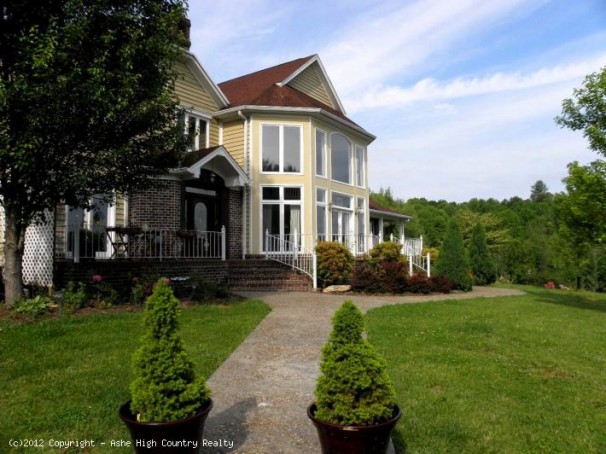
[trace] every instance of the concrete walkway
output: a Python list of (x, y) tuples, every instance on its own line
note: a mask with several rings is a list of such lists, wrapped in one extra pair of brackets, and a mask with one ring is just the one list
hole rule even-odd
[(378, 296), (332, 295), (317, 293), (283, 293), (273, 292), (259, 293), (245, 292), (245, 296), (264, 300), (273, 310), (208, 380), (208, 384), (213, 393), (214, 407), (205, 426), (204, 438), (212, 447), (202, 448), (203, 453), (269, 453), (305, 454), (320, 453), (320, 448), (316, 431), (306, 414), (307, 406), (312, 402), (316, 379), (319, 373), (320, 349), (326, 341), (331, 328), (331, 317), (345, 299), (353, 300), (362, 311), (386, 305), (416, 303), (440, 300), (519, 295), (524, 293), (516, 290), (476, 287), (471, 293), (455, 293), (447, 295), (412, 296)]

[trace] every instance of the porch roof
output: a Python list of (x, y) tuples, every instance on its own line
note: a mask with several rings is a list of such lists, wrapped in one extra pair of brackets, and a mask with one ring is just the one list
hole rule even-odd
[(171, 169), (171, 174), (185, 178), (197, 178), (200, 174), (200, 170), (205, 169), (215, 173), (224, 179), (226, 187), (234, 187), (250, 185), (250, 180), (246, 174), (238, 164), (222, 145), (210, 148), (197, 150), (186, 154), (179, 168)]
[(385, 207), (380, 204), (374, 199), (370, 198), (369, 201), (369, 211), (370, 217), (378, 218), (382, 218), (387, 220), (391, 220), (403, 222), (409, 222), (412, 218), (389, 208)]

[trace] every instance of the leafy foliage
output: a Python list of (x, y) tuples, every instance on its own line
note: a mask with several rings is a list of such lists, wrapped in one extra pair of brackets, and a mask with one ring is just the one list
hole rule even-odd
[(25, 298), (17, 301), (11, 308), (12, 313), (18, 316), (23, 316), (27, 318), (33, 319), (41, 317), (50, 312), (51, 308), (55, 306), (54, 302), (51, 298), (40, 295), (38, 295), (33, 298)]
[(487, 285), (495, 282), (497, 278), (497, 272), (496, 265), (488, 249), (485, 232), (482, 224), (477, 223), (472, 232), (468, 250), (470, 263), (473, 275), (473, 280), (476, 285)]
[(64, 308), (70, 311), (74, 311), (78, 309), (82, 308), (86, 305), (88, 300), (86, 292), (86, 286), (83, 282), (79, 282), (76, 289), (76, 285), (73, 281), (69, 281), (67, 285), (63, 292), (62, 304)]
[(562, 115), (554, 119), (560, 126), (569, 128), (573, 130), (582, 130), (585, 137), (588, 140), (590, 148), (606, 157), (606, 66), (598, 72), (590, 74), (586, 77), (582, 88), (574, 89), (572, 98), (565, 99), (562, 103)]
[(449, 279), (453, 283), (453, 288), (466, 291), (471, 290), (472, 283), (469, 274), (469, 264), (462, 236), (456, 221), (452, 220), (449, 225), (435, 266), (435, 274)]
[(352, 273), (354, 262), (354, 258), (347, 246), (338, 242), (319, 242), (316, 246), (315, 251), (317, 255), (317, 269), (318, 281), (322, 287), (338, 284), (342, 284), (348, 281)]
[(379, 264), (387, 262), (401, 262), (406, 261), (401, 251), (403, 246), (395, 242), (387, 241), (388, 242), (379, 243), (373, 246), (373, 247), (369, 252), (369, 258), (371, 263), (375, 264)]
[(33, 221), (42, 221), (44, 210), (52, 210), (60, 202), (82, 207), (88, 206), (92, 195), (131, 191), (157, 183), (148, 177), (160, 175), (175, 164), (187, 144), (175, 119), (177, 100), (172, 94), (176, 74), (173, 63), (182, 55), (183, 38), (176, 30), (185, 13), (185, 2), (181, 0), (66, 0), (43, 2), (28, 0), (7, 0), (2, 3), (0, 46), (0, 193), (6, 216), (6, 246), (7, 304), (12, 304), (22, 293), (20, 264), (26, 227)]
[(178, 330), (179, 301), (175, 298), (169, 285), (162, 279), (157, 283), (153, 293), (146, 302), (145, 315), (145, 324), (146, 332), (137, 351), (133, 354), (133, 370), (135, 378), (130, 387), (132, 397), (131, 410), (139, 416), (139, 420), (145, 422), (165, 422), (182, 419), (197, 413), (210, 398), (210, 393), (202, 379), (195, 377), (194, 365), (185, 352)]
[(322, 374), (318, 379), (315, 393), (317, 409), (315, 415), (317, 419), (336, 424), (347, 425), (369, 425), (383, 422), (392, 416), (395, 403), (395, 393), (390, 379), (386, 371), (386, 362), (362, 335), (364, 331), (363, 315), (351, 301), (346, 301), (333, 317), (333, 328), (328, 341), (323, 348), (320, 368)]

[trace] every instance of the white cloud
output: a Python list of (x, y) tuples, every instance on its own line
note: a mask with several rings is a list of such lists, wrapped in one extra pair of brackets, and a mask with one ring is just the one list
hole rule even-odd
[(357, 99), (354, 95), (347, 102), (350, 112), (379, 108), (400, 107), (404, 104), (422, 101), (441, 101), (488, 94), (536, 88), (568, 81), (577, 81), (587, 74), (598, 70), (606, 60), (606, 52), (594, 57), (565, 65), (559, 65), (548, 68), (542, 68), (529, 74), (513, 73), (497, 73), (482, 77), (466, 78), (460, 77), (445, 83), (441, 83), (431, 78), (424, 78), (411, 87), (405, 88), (397, 86), (376, 86), (363, 93)]
[(328, 44), (321, 52), (321, 56), (338, 91), (345, 96), (370, 85), (381, 84), (393, 76), (414, 72), (434, 64), (437, 56), (448, 53), (457, 42), (464, 38), (478, 33), (516, 11), (523, 9), (529, 11), (539, 6), (544, 1), (512, 0), (494, 0), (486, 2), (479, 2), (472, 0), (436, 0), (430, 3), (418, 0), (412, 3), (407, 2), (403, 5), (397, 2), (392, 10), (386, 12), (384, 8), (378, 8), (377, 13), (371, 11), (346, 26), (339, 39)]

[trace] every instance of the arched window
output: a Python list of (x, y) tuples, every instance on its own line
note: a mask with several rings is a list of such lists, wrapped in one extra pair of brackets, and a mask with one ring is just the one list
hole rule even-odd
[(331, 174), (334, 181), (350, 184), (352, 183), (352, 147), (350, 142), (343, 134), (337, 133), (333, 133), (331, 136)]

